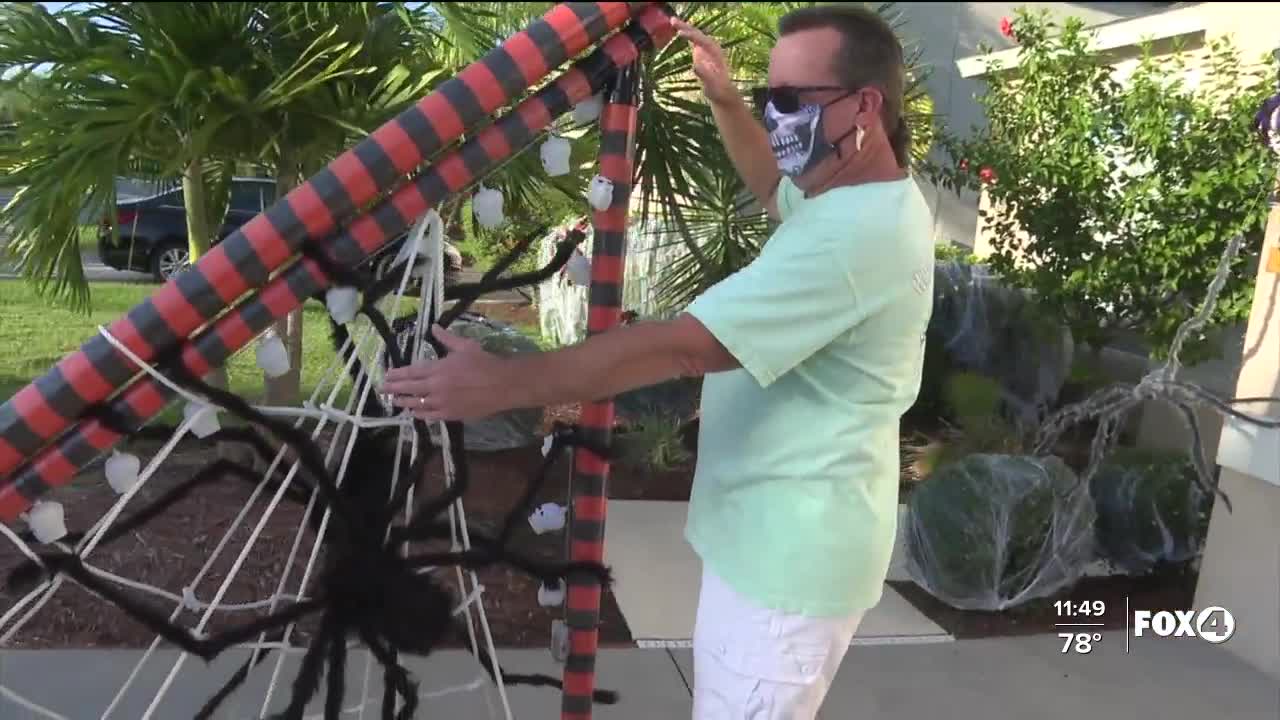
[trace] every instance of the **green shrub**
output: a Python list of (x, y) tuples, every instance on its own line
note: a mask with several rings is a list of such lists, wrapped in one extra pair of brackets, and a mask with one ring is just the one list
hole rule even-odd
[(1054, 593), (1074, 582), (1093, 556), (1093, 504), (1072, 470), (1057, 457), (1040, 458), (1018, 455), (974, 454), (942, 467), (910, 494), (905, 532), (908, 569), (915, 582), (943, 602), (960, 609), (1001, 610)]
[(1183, 563), (1199, 556), (1208, 528), (1213, 499), (1197, 482), (1194, 465), (1185, 453), (1153, 451), (1128, 448), (1118, 451), (1106, 460), (1091, 480), (1090, 490), (1097, 512), (1096, 534), (1099, 556), (1117, 569), (1135, 575), (1145, 574), (1161, 566)]
[[(1194, 52), (1156, 53), (1153, 43), (1144, 42), (1133, 71), (1123, 83), (1113, 70), (1115, 59), (1094, 49), (1095, 33), (1076, 17), (1055, 24), (1045, 11), (1019, 11), (1010, 31), (1018, 43), (1016, 69), (993, 60), (977, 98), (988, 124), (982, 128), (938, 133), (938, 143), (947, 162), (930, 173), (936, 183), (955, 190), (985, 191), (991, 210), (983, 210), (993, 252), (983, 261), (1010, 283), (1031, 290), (1037, 302), (1068, 324), (1077, 342), (1100, 348), (1125, 329), (1136, 333), (1159, 356), (1182, 324), (1198, 311), (1228, 243), (1239, 234), (1247, 237), (1204, 333), (1188, 338), (1184, 357), (1188, 362), (1217, 354), (1212, 333), (1247, 318), (1253, 292), (1252, 272), (1268, 212), (1266, 198), (1275, 178), (1277, 159), (1258, 138), (1252, 120), (1263, 100), (1274, 92), (1277, 64), (1271, 57), (1242, 56), (1226, 38), (1214, 38)], [(1196, 62), (1200, 81), (1188, 82), (1189, 62)]]
[(935, 246), (935, 262), (939, 263), (948, 262), (955, 262), (967, 264), (976, 264), (980, 262), (979, 258), (967, 248), (950, 243), (937, 243)]
[(942, 406), (945, 417), (953, 423), (931, 434), (927, 442), (909, 449), (908, 454), (915, 477), (927, 478), (941, 467), (971, 455), (981, 453), (1018, 454), (1027, 450), (1024, 435), (1015, 424), (1005, 419), (1001, 414), (1002, 391), (997, 381), (976, 373), (955, 372), (943, 379), (940, 384), (943, 401)]
[(685, 465), (692, 459), (692, 455), (683, 445), (681, 432), (682, 422), (679, 418), (665, 414), (650, 414), (638, 418), (622, 436), (623, 455), (622, 462), (634, 468), (663, 472)]
[(945, 395), (948, 408), (952, 415), (959, 420), (962, 428), (974, 423), (982, 423), (996, 416), (999, 411), (1002, 392), (999, 384), (993, 379), (972, 372), (959, 372), (952, 375), (945, 384)]

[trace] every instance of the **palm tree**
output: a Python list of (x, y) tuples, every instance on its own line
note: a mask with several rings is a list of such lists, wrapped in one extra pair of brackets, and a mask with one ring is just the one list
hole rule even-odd
[[(374, 129), (422, 95), (431, 76), (403, 23), (414, 18), (390, 3), (90, 3), (53, 13), (35, 4), (8, 4), (0, 10), (0, 72), (40, 78), (43, 89), (26, 112), (31, 120), (0, 143), (0, 182), (20, 188), (16, 202), (0, 216), (0, 223), (14, 226), (11, 249), (35, 287), (84, 308), (90, 300), (77, 247), (80, 216), (113, 218), (115, 177), (181, 178), (188, 229), (189, 262), (206, 253), (225, 213), (231, 177), (238, 168), (255, 167), (275, 174), (282, 195), (320, 168), (360, 135)], [(279, 402), (296, 402), (301, 371), (297, 367), (286, 377), (268, 382), (268, 396)], [(283, 337), (301, 357), (301, 312), (280, 323)]]
[[(289, 95), (279, 102), (245, 111), (256, 120), (255, 136), (262, 144), (253, 160), (275, 174), (279, 198), (329, 163), (355, 140), (390, 120), (425, 94), (438, 75), (429, 55), (421, 51), (413, 28), (423, 17), (405, 11), (394, 3), (271, 3), (274, 32), (264, 40), (266, 51), (261, 69), (268, 77), (287, 70), (319, 43), (338, 43), (353, 49), (344, 57), (344, 74)], [(287, 375), (266, 379), (267, 403), (296, 404), (301, 392), (301, 364), (293, 362)], [(302, 309), (298, 309), (276, 323), (276, 329), (293, 358), (301, 357), (303, 344)]]
[[(89, 297), (78, 250), (78, 220), (84, 209), (94, 217), (112, 217), (116, 176), (182, 177), (192, 259), (206, 250), (223, 211), (230, 174), (245, 163), (274, 174), (281, 190), (288, 190), (349, 146), (550, 8), (549, 2), (422, 3), (412, 8), (398, 3), (85, 3), (52, 13), (34, 2), (0, 5), (0, 76), (38, 77), (44, 92), (32, 94), (21, 124), (0, 136), (0, 182), (21, 188), (15, 201), (0, 213), (0, 224), (14, 228), (11, 244), (24, 275), (40, 290), (87, 307)], [(692, 72), (690, 46), (677, 41), (643, 62), (640, 128), (636, 152), (636, 210), (640, 220), (684, 246), (687, 254), (668, 268), (659, 283), (662, 303), (674, 308), (752, 260), (769, 231), (769, 223), (734, 173)], [(568, 175), (550, 179), (542, 170), (535, 151), (519, 153), (484, 183), (504, 191), (509, 216), (523, 220), (521, 230), (561, 221), (567, 208), (583, 207), (581, 192), (598, 156), (598, 131), (561, 122), (554, 130), (573, 139), (576, 168)], [(719, 37), (746, 87), (762, 82), (779, 15), (804, 3), (675, 2), (674, 11)], [(926, 137), (933, 124), (915, 55), (907, 107), (917, 138)], [(453, 238), (464, 232), (470, 216), (468, 198), (456, 196), (439, 208)], [(296, 374), (269, 393), (279, 402), (297, 399)], [(296, 354), (301, 350), (300, 322), (280, 323)], [(927, 150), (928, 140), (914, 144), (917, 159)], [(877, 7), (896, 21), (891, 3)]]
[[(771, 229), (764, 211), (749, 200), (751, 196), (735, 174), (692, 70), (692, 52), (687, 43), (674, 42), (643, 62), (642, 95), (636, 153), (636, 197), (633, 203), (638, 220), (660, 236), (658, 242), (683, 244), (685, 255), (667, 267), (657, 284), (659, 303), (668, 308), (682, 307), (701, 291), (752, 261)], [(548, 9), (553, 3), (427, 3), (423, 43), (445, 77), (478, 58), (499, 41)], [(752, 3), (688, 2), (672, 4), (676, 13), (720, 39), (744, 89), (762, 84), (767, 72), (769, 52), (775, 41), (778, 19), (793, 8), (817, 4), (810, 2)], [(548, 193), (581, 206), (581, 191), (594, 169), (599, 137), (592, 127), (580, 132), (562, 121), (558, 129), (574, 141), (575, 172), (548, 179), (531, 151), (517, 156), (484, 184), (503, 190), (510, 216), (558, 222), (565, 218), (547, 215), (546, 207), (563, 208), (565, 204), (546, 201)], [(919, 163), (927, 154), (933, 131), (932, 105), (924, 87), (925, 74), (917, 47), (905, 40), (910, 79), (905, 104), (913, 135), (912, 159)], [(904, 20), (892, 2), (873, 6), (902, 34)], [(465, 198), (450, 208), (465, 215)]]
[(91, 3), (72, 5), (54, 14), (35, 3), (7, 3), (0, 7), (0, 73), (40, 77), (43, 92), (29, 95), (24, 121), (0, 147), (0, 181), (19, 190), (12, 205), (0, 212), (0, 223), (14, 228), (10, 250), (17, 256), (22, 273), (39, 289), (83, 309), (90, 300), (78, 250), (79, 217), (113, 217), (115, 177), (125, 175), (182, 179), (191, 260), (208, 250), (221, 214), (211, 207), (209, 190), (222, 188), (236, 161), (252, 155), (260, 141), (252, 113), (275, 107), (310, 88), (342, 75), (351, 50), (339, 43), (316, 43), (275, 74), (262, 73), (264, 51), (261, 38), (270, 35), (272, 19), (257, 3), (216, 3)]

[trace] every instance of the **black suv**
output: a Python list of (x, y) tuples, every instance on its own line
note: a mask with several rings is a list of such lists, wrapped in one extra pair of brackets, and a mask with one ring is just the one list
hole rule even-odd
[[(98, 250), (101, 261), (112, 269), (149, 273), (158, 283), (166, 282), (188, 265), (189, 255), (183, 194), (181, 187), (163, 193), (117, 204), (118, 238), (113, 238), (108, 224), (104, 221), (98, 232)], [(267, 208), (271, 207), (276, 199), (276, 184), (273, 179), (257, 178), (234, 178), (227, 212), (216, 239), (220, 241)], [(381, 248), (370, 260), (379, 276), (391, 268), (406, 236), (402, 234)], [(451, 275), (461, 270), (461, 254), (446, 242), (446, 272)]]

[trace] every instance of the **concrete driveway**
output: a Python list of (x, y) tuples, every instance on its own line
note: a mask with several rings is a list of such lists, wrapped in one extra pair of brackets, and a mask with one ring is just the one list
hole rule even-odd
[[(853, 648), (835, 678), (819, 720), (919, 720), (938, 716), (958, 720), (1201, 720), (1274, 720), (1280, 716), (1280, 692), (1274, 680), (1218, 647), (1190, 639), (1158, 639), (1133, 645), (1127, 654), (1123, 635), (1109, 633), (1089, 654), (1061, 653), (1061, 640), (1049, 635), (959, 641), (946, 645), (888, 645)], [(173, 681), (157, 705), (153, 720), (188, 717), (227, 680), (248, 652), (233, 649), (209, 663), (189, 658), (177, 671), (177, 652), (162, 648), (144, 664), (139, 650), (0, 650), (0, 687), (71, 718), (98, 718), (134, 671), (138, 671), (111, 719), (141, 718), (172, 670)], [(594, 715), (604, 720), (683, 720), (692, 716), (691, 688), (696, 681), (690, 650), (599, 649), (596, 687), (619, 691), (619, 705), (597, 707)], [(417, 718), (504, 718), (501, 701), (468, 651), (446, 649), (425, 659), (401, 655), (423, 694)], [(348, 658), (346, 708), (355, 709), (367, 697), (366, 717), (377, 715), (382, 674), (364, 650), (356, 649)], [(551, 720), (562, 716), (558, 689), (521, 686), (508, 689), (512, 716), (521, 720)], [(224, 709), (226, 718), (258, 717), (277, 660), (258, 667)], [(559, 678), (563, 670), (543, 649), (499, 649), (498, 661), (509, 673), (539, 672)], [(299, 653), (287, 657), (270, 705), (278, 711), (292, 694), (290, 684), (298, 671)], [(0, 695), (0, 719), (45, 720), (52, 716), (30, 710)], [(319, 718), (324, 691), (307, 708)]]
[[(148, 283), (152, 282), (151, 275), (144, 273), (117, 271), (102, 264), (95, 254), (85, 253), (82, 256), (86, 279), (91, 282)], [(0, 279), (11, 279), (19, 277), (10, 266), (0, 264)]]
[[(91, 282), (140, 283), (154, 283), (150, 274), (115, 270), (103, 264), (95, 253), (82, 253), (82, 260), (87, 280)], [(527, 303), (527, 298), (516, 292), (505, 291), (490, 294), (476, 301), (480, 304), (501, 303)], [(458, 281), (462, 283), (476, 282), (482, 277), (482, 272), (473, 268), (466, 268), (458, 276)], [(0, 279), (11, 279), (19, 277), (12, 269), (0, 263)], [(4, 244), (0, 238), (0, 245)]]

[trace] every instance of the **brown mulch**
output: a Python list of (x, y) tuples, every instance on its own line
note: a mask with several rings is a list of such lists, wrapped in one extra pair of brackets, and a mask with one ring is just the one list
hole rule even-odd
[(539, 312), (536, 306), (528, 303), (486, 303), (471, 305), (471, 312), (483, 315), (493, 320), (515, 326), (525, 325), (534, 327), (538, 327), (540, 322)]
[[(94, 567), (180, 595), (185, 584), (193, 580), (249, 498), (253, 486), (229, 476), (199, 488), (140, 529), (98, 546), (88, 559)], [(146, 647), (155, 634), (106, 601), (97, 598), (74, 582), (66, 582), (10, 642), (11, 648)], [(302, 506), (284, 501), (275, 509), (220, 603), (256, 602), (274, 594), (303, 515)], [(99, 465), (80, 474), (72, 484), (58, 490), (49, 498), (62, 503), (70, 532), (88, 530), (116, 501)], [(218, 457), (217, 450), (198, 447), (173, 453), (126, 507), (126, 512), (143, 506), (190, 477)], [(208, 573), (193, 589), (199, 601), (211, 601), (266, 507), (266, 493), (254, 505)], [(261, 615), (256, 611), (214, 613), (205, 629), (211, 633)], [(0, 543), (0, 570), (5, 578), (26, 559), (10, 542)], [(128, 593), (153, 610), (168, 616), (174, 608), (172, 601), (128, 589)], [(0, 608), (8, 609), (25, 594), (6, 586), (0, 590)], [(192, 629), (203, 613), (184, 612), (178, 623)], [(309, 556), (315, 537), (305, 531), (298, 555)], [(305, 641), (310, 623), (299, 625), (298, 641)], [(291, 587), (296, 587), (299, 569), (291, 575)]]
[[(488, 568), (476, 572), (480, 582), (485, 588), (484, 609), (496, 646), (546, 648), (550, 645), (552, 621), (562, 616), (562, 610), (542, 608), (537, 601), (538, 581), (505, 566)], [(469, 490), (463, 500), (468, 526), (472, 533), (494, 534), (543, 459), (539, 446), (512, 450), (468, 454)], [(536, 535), (527, 522), (520, 520), (511, 535), (510, 547), (526, 556), (554, 562), (567, 558), (567, 541), (564, 532)], [(602, 594), (599, 627), (599, 644), (605, 647), (633, 646), (632, 637), (612, 592), (607, 590)], [(546, 484), (535, 497), (534, 505), (546, 502), (567, 503), (569, 465), (566, 458), (553, 465)], [(548, 415), (568, 420), (576, 416), (576, 410), (561, 408)], [(429, 483), (443, 483), (443, 473), (439, 466), (433, 466)], [(464, 634), (450, 642), (449, 646), (459, 647), (468, 640)]]
[[(250, 485), (228, 477), (200, 489), (139, 530), (97, 549), (90, 558), (94, 566), (180, 594), (184, 584), (195, 576), (248, 498)], [(967, 638), (1054, 632), (1060, 619), (1052, 602), (1060, 599), (1104, 601), (1108, 609), (1102, 620), (1108, 628), (1123, 627), (1125, 597), (1131, 609), (1168, 610), (1191, 608), (1195, 589), (1195, 576), (1182, 571), (1144, 577), (1085, 578), (1069, 591), (1004, 612), (984, 612), (953, 609), (910, 582), (889, 582), (910, 602), (955, 637)], [(12, 648), (145, 647), (155, 635), (115, 607), (66, 582), (10, 642)], [(491, 567), (477, 572), (485, 591), (485, 612), (497, 647), (549, 647), (551, 626), (561, 612), (537, 604), (538, 582), (507, 567)], [(537, 446), (500, 452), (468, 453), (471, 486), (463, 502), (471, 532), (493, 533), (543, 458)], [(267, 522), (222, 602), (234, 603), (258, 600), (273, 595), (302, 517), (301, 507), (283, 501)], [(687, 500), (693, 473), (693, 463), (658, 473), (615, 462), (610, 473), (609, 494), (612, 499)], [(97, 466), (55, 494), (67, 511), (67, 526), (74, 531), (88, 528), (116, 499)], [(192, 475), (217, 456), (216, 450), (194, 446), (173, 454), (129, 507), (136, 508)], [(260, 499), (213, 568), (194, 590), (201, 600), (210, 601), (265, 505)], [(523, 520), (517, 524), (510, 546), (526, 555), (551, 561), (566, 557), (564, 533), (535, 534)], [(631, 633), (612, 594), (606, 590), (601, 600), (600, 643), (604, 647), (632, 645)], [(567, 502), (569, 462), (558, 462), (535, 502)], [(257, 616), (256, 612), (215, 613), (206, 629), (212, 632)], [(0, 543), (0, 574), (5, 576), (24, 559), (9, 542)], [(287, 588), (295, 589), (303, 561), (312, 548), (313, 536), (306, 531)], [(572, 406), (549, 409), (546, 420), (575, 421), (579, 409)], [(168, 614), (174, 606), (166, 600), (135, 594), (150, 606)], [(0, 586), (0, 613), (22, 596)], [(295, 632), (294, 643), (305, 644), (314, 625), (304, 621)], [(443, 481), (439, 464), (434, 464), (429, 482), (434, 493)], [(199, 620), (199, 614), (184, 612), (180, 622), (190, 628)], [(460, 632), (444, 645), (461, 648), (468, 639)], [(442, 576), (452, 588), (457, 575), (450, 571)], [(913, 484), (904, 476), (904, 488)]]
[[(957, 639), (962, 639), (1067, 632), (1097, 632), (1102, 630), (1123, 629), (1134, 610), (1167, 611), (1191, 609), (1194, 600), (1197, 575), (1189, 571), (1169, 571), (1140, 577), (1084, 577), (1070, 589), (1002, 612), (956, 609), (937, 599), (912, 582), (889, 580), (888, 584), (919, 610)], [(1102, 616), (1060, 615), (1054, 602), (1068, 600), (1077, 605), (1083, 601), (1105, 603)], [(1103, 627), (1055, 627), (1060, 623), (1103, 623)], [(1129, 611), (1126, 616), (1126, 599)]]
[[(94, 567), (177, 594), (194, 577), (245, 504), (253, 486), (229, 476), (203, 486), (136, 531), (99, 546), (89, 557)], [(72, 582), (66, 582), (8, 644), (13, 648), (146, 647), (155, 635), (107, 601), (99, 599)], [(553, 620), (563, 615), (559, 609), (542, 608), (537, 601), (538, 581), (503, 565), (477, 570), (478, 581), (485, 587), (484, 609), (496, 646), (548, 648)], [(470, 532), (493, 535), (543, 459), (538, 445), (514, 450), (468, 454), (470, 486), (463, 503)], [(240, 603), (260, 600), (274, 595), (303, 515), (301, 506), (285, 500), (274, 510), (221, 603)], [(63, 504), (71, 532), (89, 528), (116, 500), (98, 464), (50, 497)], [(651, 475), (638, 468), (616, 465), (611, 475), (611, 497), (630, 499), (687, 499), (693, 467)], [(145, 505), (219, 457), (217, 449), (192, 443), (175, 450), (127, 507), (126, 514)], [(193, 590), (201, 601), (211, 600), (266, 506), (259, 499), (212, 569)], [(526, 522), (519, 521), (509, 546), (530, 557), (553, 561), (565, 559), (567, 551), (565, 533), (535, 534)], [(602, 595), (599, 630), (602, 647), (632, 645), (631, 634), (611, 592)], [(568, 503), (568, 459), (558, 462), (535, 501)], [(261, 615), (259, 611), (215, 612), (205, 630), (211, 633)], [(0, 542), (0, 579), (26, 560), (10, 542)], [(306, 531), (286, 589), (294, 590), (315, 538)], [(577, 406), (549, 408), (544, 422), (547, 430), (554, 420), (575, 422)], [(170, 600), (126, 590), (149, 606), (167, 615), (174, 609)], [(427, 482), (433, 494), (443, 488), (443, 467), (434, 461)], [(24, 595), (0, 586), (0, 615)], [(202, 613), (183, 612), (178, 623), (193, 628)], [(303, 622), (295, 632), (294, 642), (305, 643), (312, 624)], [(470, 641), (462, 631), (444, 644), (457, 648)], [(440, 575), (452, 587), (456, 587), (456, 573), (449, 571)], [(150, 456), (144, 450), (135, 450), (146, 463)]]

